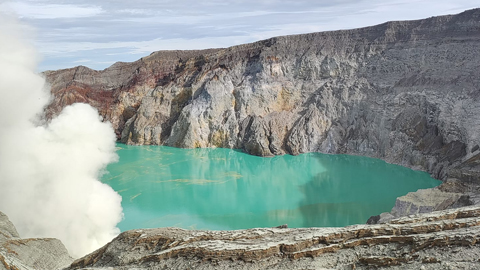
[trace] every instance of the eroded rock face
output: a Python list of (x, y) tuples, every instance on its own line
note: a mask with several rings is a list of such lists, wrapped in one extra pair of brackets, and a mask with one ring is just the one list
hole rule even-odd
[(32, 270), (34, 269), (55, 270), (63, 268), (67, 266), (73, 261), (65, 247), (60, 240), (51, 238), (37, 238), (21, 239), (12, 223), (11, 223), (6, 215), (0, 212), (0, 270)]
[(478, 243), (480, 236), (480, 210), (478, 206), (443, 211), (397, 219), (381, 225), (360, 225), (341, 228), (321, 228), (287, 229), (272, 228), (229, 231), (198, 231), (169, 228), (126, 231), (102, 248), (91, 254), (74, 262), (68, 269), (253, 269), (371, 269), (375, 267), (393, 269), (478, 269), (480, 250)]
[(198, 51), (175, 51), (157, 52), (134, 63), (118, 63), (102, 71), (95, 71), (84, 67), (44, 72), (56, 98), (47, 110), (49, 116), (58, 113), (62, 107), (73, 102), (87, 102), (98, 108), (101, 115), (113, 123), (120, 141), (130, 144), (154, 144), (181, 147), (217, 147), (240, 148), (251, 154), (262, 156), (311, 152), (358, 154), (383, 159), (389, 162), (427, 171), (439, 179), (446, 179), (448, 175), (466, 181), (478, 181), (480, 154), (479, 144), (480, 124), (480, 50), (480, 9), (474, 9), (452, 16), (444, 16), (415, 21), (391, 22), (367, 28), (281, 37), (225, 49)]
[[(172, 74), (179, 70), (178, 65), (192, 58), (213, 52), (218, 50), (206, 50), (202, 51), (168, 51), (156, 52), (135, 62), (129, 63), (118, 62), (106, 69), (101, 71), (93, 70), (83, 66), (61, 70), (43, 72), (51, 88), (51, 92), (54, 98), (46, 110), (47, 119), (57, 115), (65, 106), (79, 102), (88, 103), (99, 110), (100, 115), (112, 123), (119, 139), (127, 121), (136, 115), (144, 97), (153, 97), (152, 90), (159, 86), (170, 83)], [(177, 99), (171, 104), (173, 112), (178, 114), (176, 105), (185, 106), (175, 90), (173, 94)], [(148, 114), (144, 117), (149, 118), (155, 117), (155, 113)], [(171, 115), (167, 110), (164, 114)], [(169, 94), (163, 93), (169, 98)], [(138, 138), (133, 140), (137, 142)]]

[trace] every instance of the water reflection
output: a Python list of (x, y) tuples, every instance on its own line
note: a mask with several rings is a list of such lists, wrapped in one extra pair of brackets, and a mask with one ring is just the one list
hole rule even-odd
[(120, 225), (121, 230), (140, 228), (174, 226), (186, 228), (211, 229), (238, 229), (256, 227), (271, 227), (289, 223), (289, 227), (341, 226), (357, 223), (364, 223), (369, 216), (388, 210), (392, 207), (395, 198), (410, 191), (436, 185), (437, 181), (430, 179), (428, 175), (385, 163), (379, 160), (341, 155), (306, 154), (298, 156), (284, 156), (269, 158), (263, 158), (247, 155), (238, 151), (226, 149), (182, 149), (154, 146), (133, 146), (119, 145), (120, 162), (107, 167), (109, 174), (104, 176), (103, 181), (110, 185), (122, 195), (125, 219)]
[(420, 188), (427, 188), (437, 186), (440, 182), (429, 177), (426, 173), (411, 170), (400, 166), (389, 164), (381, 160), (357, 156), (339, 155), (326, 155), (313, 153), (309, 155), (329, 170), (316, 174), (306, 183), (299, 188), (304, 197), (303, 197), (299, 211), (302, 212), (303, 227), (317, 226), (321, 227), (330, 226), (345, 226), (353, 224), (364, 223), (371, 216), (390, 211), (395, 202), (395, 198)]

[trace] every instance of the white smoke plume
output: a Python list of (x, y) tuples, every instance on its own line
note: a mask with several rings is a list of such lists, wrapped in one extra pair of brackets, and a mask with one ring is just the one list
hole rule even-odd
[(49, 92), (42, 77), (35, 72), (36, 64), (36, 52), (21, 35), (22, 27), (11, 19), (2, 17), (0, 12), (0, 211), (5, 212), (16, 226), (22, 237), (52, 237), (60, 239), (73, 257), (80, 257), (104, 245), (119, 233), (116, 224), (122, 219), (121, 197), (111, 188), (98, 180), (107, 164), (116, 160), (115, 147), (115, 136), (110, 123), (102, 123), (96, 110), (85, 104), (75, 104), (64, 109), (61, 115), (46, 124), (39, 124), (38, 119), (49, 100)]

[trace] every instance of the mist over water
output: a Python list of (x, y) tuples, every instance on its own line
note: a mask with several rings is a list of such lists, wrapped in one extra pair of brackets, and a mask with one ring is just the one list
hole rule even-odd
[(51, 237), (61, 239), (73, 257), (80, 257), (104, 245), (119, 233), (116, 224), (122, 220), (121, 198), (112, 188), (98, 181), (106, 165), (119, 159), (115, 153), (115, 137), (111, 124), (102, 122), (96, 110), (85, 104), (75, 104), (64, 109), (61, 114), (49, 123), (44, 123), (41, 118), (42, 113), (50, 98), (48, 89), (43, 78), (35, 72), (37, 57), (35, 50), (25, 40), (22, 27), (11, 18), (6, 18), (0, 12), (0, 181), (0, 211), (6, 213), (15, 225), (22, 238), (35, 237)]

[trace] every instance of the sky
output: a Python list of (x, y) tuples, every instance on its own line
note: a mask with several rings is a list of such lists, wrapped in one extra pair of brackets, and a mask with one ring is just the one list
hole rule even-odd
[(15, 17), (23, 24), (29, 40), (37, 49), (41, 56), (37, 67), (38, 71), (53, 70), (83, 65), (98, 70), (104, 69), (118, 61), (127, 62), (134, 61), (155, 51), (162, 50), (183, 50), (227, 47), (256, 41), (276, 36), (363, 27), (394, 20), (407, 20), (427, 18), (433, 16), (459, 13), (468, 9), (480, 7), (478, 0), (318, 0), (124, 0), (26, 0), (10, 1), (0, 0), (0, 13)]

